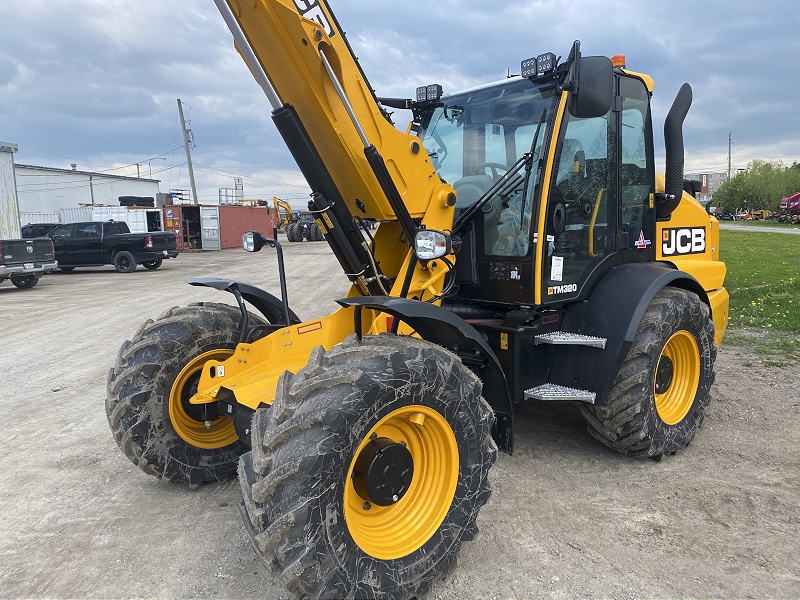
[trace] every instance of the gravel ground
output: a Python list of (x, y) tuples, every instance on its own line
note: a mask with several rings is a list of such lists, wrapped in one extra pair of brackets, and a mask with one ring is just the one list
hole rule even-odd
[[(0, 285), (3, 350), (0, 359), (5, 382), (0, 408), (6, 416), (0, 467), (0, 597), (121, 598), (147, 597), (280, 598), (287, 596), (252, 552), (238, 515), (239, 489), (235, 480), (194, 490), (150, 478), (129, 463), (113, 441), (104, 412), (105, 380), (121, 343), (132, 336), (143, 320), (155, 317), (172, 306), (203, 300), (233, 303), (230, 295), (182, 283), (186, 277), (215, 276), (238, 278), (272, 291), (278, 291), (274, 254), (247, 255), (239, 249), (215, 253), (183, 254), (152, 273), (141, 268), (125, 276), (108, 267), (47, 276), (33, 290), (18, 290), (9, 283)], [(800, 597), (800, 458), (800, 376), (796, 368), (763, 367), (748, 349), (722, 346), (717, 364), (717, 378), (704, 427), (689, 448), (660, 462), (632, 460), (606, 450), (590, 438), (574, 406), (530, 404), (518, 416), (515, 456), (501, 455), (490, 474), (495, 494), (479, 516), (480, 536), (463, 547), (455, 574), (435, 586), (430, 597), (448, 599), (481, 598)], [(290, 304), (302, 319), (332, 313), (348, 285), (325, 244), (286, 244)]]

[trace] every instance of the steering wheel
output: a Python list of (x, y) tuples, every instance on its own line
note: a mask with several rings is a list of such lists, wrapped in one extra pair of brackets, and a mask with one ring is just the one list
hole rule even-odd
[(473, 170), (473, 175), (478, 175), (484, 173), (487, 167), (491, 169), (492, 178), (496, 181), (499, 177), (497, 169), (501, 169), (504, 171), (508, 171), (508, 166), (498, 163), (490, 162), (486, 162), (477, 165)]

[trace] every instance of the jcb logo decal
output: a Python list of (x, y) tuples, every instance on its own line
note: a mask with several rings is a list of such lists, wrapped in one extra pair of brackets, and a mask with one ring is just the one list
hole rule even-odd
[(577, 284), (564, 284), (566, 285), (550, 286), (548, 288), (548, 295), (552, 295), (559, 294), (569, 293), (577, 291)]
[(334, 30), (319, 3), (318, 0), (293, 0), (298, 12), (304, 17), (308, 19), (317, 21), (322, 27), (329, 37), (334, 35)]
[(662, 235), (662, 254), (666, 256), (701, 253), (704, 253), (706, 248), (706, 229), (704, 228), (678, 228), (664, 229)]

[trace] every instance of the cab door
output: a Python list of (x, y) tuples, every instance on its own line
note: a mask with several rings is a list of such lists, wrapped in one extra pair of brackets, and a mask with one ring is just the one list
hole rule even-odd
[(537, 247), (542, 256), (542, 278), (540, 290), (543, 305), (588, 297), (595, 285), (609, 269), (623, 263), (653, 260), (654, 212), (651, 197), (653, 191), (652, 136), (649, 108), (649, 94), (641, 80), (615, 73), (615, 97), (607, 114), (596, 118), (577, 118), (565, 111), (556, 148), (545, 209), (545, 238)]
[(71, 224), (60, 225), (52, 230), (48, 235), (52, 239), (56, 255), (56, 259), (60, 266), (72, 266), (76, 264), (75, 257), (75, 249), (73, 245), (74, 239), (74, 232), (75, 226)]

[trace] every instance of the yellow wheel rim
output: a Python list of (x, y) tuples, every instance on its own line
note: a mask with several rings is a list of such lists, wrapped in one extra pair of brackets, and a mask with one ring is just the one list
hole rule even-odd
[[(688, 413), (693, 403), (698, 388), (700, 373), (700, 356), (697, 343), (693, 335), (683, 330), (677, 332), (670, 337), (661, 353), (657, 366), (656, 379), (654, 383), (655, 403), (657, 412), (662, 421), (668, 425), (678, 424)], [(665, 365), (661, 362), (665, 357), (671, 362), (672, 372), (670, 380), (665, 387), (663, 380), (659, 391), (659, 372), (663, 370)]]
[(192, 394), (192, 387), (196, 385), (205, 362), (209, 360), (224, 361), (233, 354), (233, 350), (219, 349), (204, 353), (192, 360), (181, 370), (172, 387), (169, 399), (169, 413), (171, 422), (176, 432), (183, 440), (196, 447), (207, 449), (223, 448), (239, 440), (233, 422), (229, 417), (224, 416), (216, 418), (207, 429), (204, 421), (200, 421), (187, 414), (188, 400)]
[[(371, 429), (360, 444), (349, 467), (344, 495), (344, 514), (348, 529), (353, 539), (364, 552), (377, 559), (388, 560), (401, 558), (422, 547), (433, 535), (442, 523), (452, 503), (458, 479), (459, 459), (455, 436), (450, 426), (443, 416), (433, 409), (418, 405), (411, 405), (391, 412)], [(356, 459), (374, 434), (381, 438), (389, 438), (396, 443), (405, 442), (414, 462), (414, 475), (408, 490), (397, 503), (390, 506), (373, 505), (365, 510), (365, 500), (356, 492), (352, 479)]]

